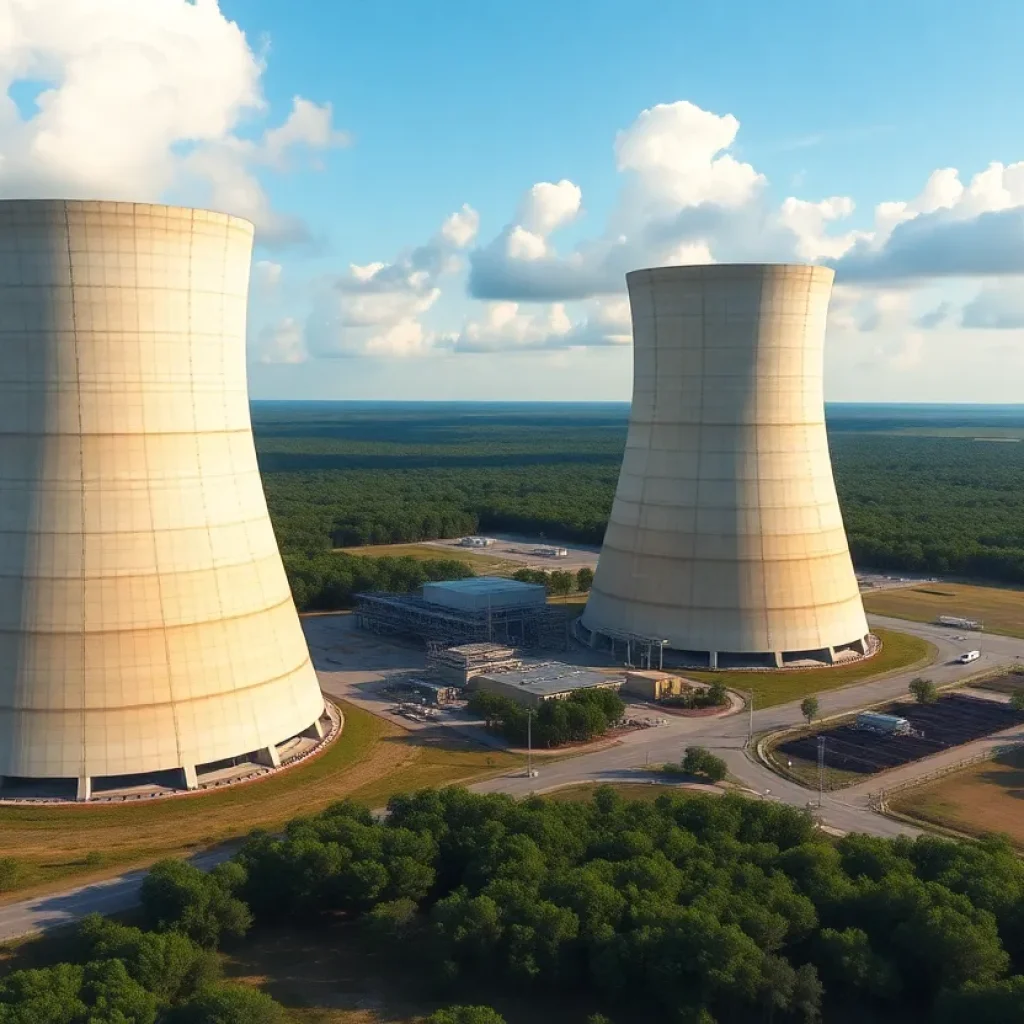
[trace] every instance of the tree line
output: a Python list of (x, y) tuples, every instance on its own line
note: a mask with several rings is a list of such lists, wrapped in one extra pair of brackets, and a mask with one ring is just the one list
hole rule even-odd
[[(429, 540), (475, 533), (511, 533), (595, 545), (602, 542), (618, 476), (625, 435), (625, 415), (615, 410), (607, 413), (518, 413), (471, 417), (461, 413), (325, 413), (290, 423), (280, 416), (256, 434), (269, 508), (283, 552), (314, 557), (337, 547)], [(1008, 583), (1024, 581), (1024, 444), (981, 443), (969, 438), (870, 433), (858, 430), (830, 434), (835, 479), (854, 560), (859, 567), (956, 575)]]
[[(931, 837), (885, 839), (852, 834), (836, 840), (822, 834), (808, 815), (777, 803), (666, 792), (654, 802), (626, 801), (606, 787), (589, 802), (522, 801), (448, 788), (392, 798), (384, 821), (348, 801), (291, 821), (281, 835), (255, 833), (231, 861), (207, 875), (182, 861), (154, 866), (142, 886), (142, 931), (94, 919), (80, 927), (75, 957), (51, 968), (13, 973), (0, 983), (0, 1021), (30, 1024), (151, 1024), (165, 1021), (216, 1024), (278, 1024), (269, 998), (221, 986), (208, 951), (237, 940), (248, 928), (354, 921), (365, 944), (421, 966), (451, 1004), (472, 987), (519, 993), (538, 1001), (555, 992), (597, 1001), (603, 1023), (626, 1024), (654, 1019), (690, 1024), (735, 1024), (846, 1019), (934, 1024), (1006, 1024), (1024, 1016), (1024, 866), (1004, 839), (959, 842)], [(208, 1008), (246, 999), (246, 1016)], [(489, 1021), (451, 1009), (440, 1021)], [(694, 747), (688, 755), (695, 769), (712, 770)]]
[(419, 560), (409, 557), (383, 557), (375, 558), (327, 552), (312, 555), (286, 551), (283, 555), (284, 565), (298, 611), (325, 611), (351, 607), (358, 592), (379, 590), (400, 593), (413, 593), (426, 582), (467, 578), (475, 574), (466, 564), (456, 559)]

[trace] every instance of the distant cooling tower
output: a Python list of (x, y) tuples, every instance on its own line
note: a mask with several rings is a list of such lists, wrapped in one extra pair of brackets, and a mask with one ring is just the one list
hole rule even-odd
[(253, 228), (243, 220), (205, 211), (107, 202), (0, 201), (0, 775), (21, 780), (72, 780), (80, 800), (89, 797), (93, 779), (177, 770), (180, 783), (194, 788), (197, 767), (243, 755), (276, 764), (278, 744), (301, 733), (320, 735), (324, 706), (269, 522), (251, 435), (245, 369), (246, 302)]
[(799, 656), (833, 660), (838, 648), (866, 651), (867, 626), (834, 487), (825, 429), (822, 384), (825, 322), (833, 271), (811, 266), (720, 265), (639, 270), (627, 275), (634, 334), (634, 390), (628, 438), (618, 486), (593, 587), (582, 621), (592, 640), (642, 638), (694, 655), (715, 667), (720, 662), (778, 665)]

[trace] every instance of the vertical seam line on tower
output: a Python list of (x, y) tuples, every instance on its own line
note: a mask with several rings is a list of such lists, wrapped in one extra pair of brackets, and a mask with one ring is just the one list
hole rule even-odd
[[(75, 281), (71, 245), (71, 232), (67, 201), (62, 206), (64, 216), (65, 238), (68, 266), (76, 377), (80, 492), (80, 559), (80, 590), (81, 618), (83, 626), (81, 641), (81, 664), (85, 669), (86, 641), (85, 620), (87, 612), (85, 578), (86, 542), (86, 501), (84, 445), (82, 410), (82, 378), (80, 360)], [(85, 695), (83, 687), (80, 711), (80, 723), (81, 765), (79, 777), (88, 776)], [(66, 665), (61, 670), (66, 673)], [(61, 682), (66, 685), (66, 678)]]
[[(762, 430), (761, 425), (761, 396), (762, 392), (760, 371), (757, 361), (759, 357), (761, 327), (759, 323), (754, 357), (755, 403), (753, 431), (755, 452), (758, 533), (761, 559), (762, 607), (763, 608), (765, 633), (769, 655), (774, 656), (774, 643), (771, 626), (771, 613), (769, 609), (768, 564), (765, 555), (765, 530), (761, 520), (762, 505), (760, 447)], [(762, 317), (761, 311), (764, 305), (766, 281), (763, 273), (760, 280), (759, 311), (759, 322)]]
[[(172, 665), (170, 645), (165, 620), (161, 627), (164, 644), (168, 689), (170, 695), (171, 715), (173, 724), (178, 767), (182, 771), (186, 770), (182, 750), (181, 728), (178, 714), (179, 704), (175, 691), (175, 677)], [(191, 291), (192, 269), (192, 253), (195, 225), (195, 212), (189, 211), (189, 245), (187, 261), (188, 283), (185, 292), (188, 304), (187, 321), (189, 344), (189, 361), (190, 379), (192, 376), (191, 351), (192, 301)], [(164, 590), (161, 569), (157, 555), (157, 544), (156, 533), (154, 529), (154, 560), (157, 571), (156, 576), (161, 605), (161, 618), (164, 619)], [(152, 478), (146, 482), (152, 496)], [(152, 498), (151, 496), (150, 508), (151, 526), (153, 514)]]
[[(699, 376), (702, 383), (698, 393), (698, 401), (699, 405), (695, 419), (696, 427), (696, 461), (694, 485), (693, 516), (693, 533), (690, 552), (691, 566), (697, 551), (698, 540), (700, 533), (698, 522), (701, 504), (700, 497), (703, 468), (704, 441), (703, 430), (704, 423), (705, 373), (707, 359), (706, 342), (707, 337), (706, 312), (706, 291), (707, 283), (702, 273), (697, 279), (699, 283), (701, 336), (700, 341), (700, 363)], [(691, 569), (689, 576), (689, 591), (687, 599), (688, 618), (687, 633), (692, 643), (695, 632), (698, 637), (706, 633), (706, 624), (702, 622), (699, 629), (695, 631), (692, 610), (696, 607), (698, 582), (697, 575)], [(712, 650), (709, 646), (708, 651), (710, 667)]]

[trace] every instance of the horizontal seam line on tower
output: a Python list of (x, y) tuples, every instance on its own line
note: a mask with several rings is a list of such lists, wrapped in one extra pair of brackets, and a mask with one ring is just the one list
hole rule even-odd
[(263, 515), (251, 519), (237, 520), (208, 524), (204, 523), (199, 525), (140, 529), (132, 530), (118, 529), (110, 531), (77, 529), (69, 530), (0, 529), (0, 537), (8, 535), (16, 537), (77, 537), (84, 533), (89, 536), (150, 536), (155, 533), (165, 534), (173, 534), (206, 529), (211, 525), (219, 529), (235, 527), (265, 522), (267, 517)]
[(621, 602), (636, 606), (670, 609), (681, 615), (689, 611), (711, 612), (721, 614), (768, 611), (794, 613), (817, 608), (831, 608), (853, 603), (853, 597), (830, 601), (818, 601), (808, 605), (766, 605), (760, 604), (742, 607), (735, 604), (723, 606), (708, 606), (691, 603), (681, 607), (678, 603), (666, 603), (642, 599), (638, 599), (634, 596), (625, 597), (603, 590), (598, 590), (599, 595)]
[[(98, 437), (141, 437), (146, 438), (156, 436), (180, 436), (189, 437), (193, 436), (251, 434), (251, 429), (247, 427), (238, 428), (221, 428), (205, 430), (173, 431), (162, 430), (116, 431), (101, 430), (80, 432), (51, 430), (34, 432), (22, 431), (6, 431), (0, 428), (0, 437), (7, 438), (17, 437), (35, 439), (61, 437), (83, 438)], [(0, 397), (4, 394), (0, 390)]]
[(245, 686), (178, 700), (144, 704), (122, 705), (106, 705), (98, 707), (46, 708), (27, 707), (8, 705), (0, 705), (0, 712), (25, 712), (39, 714), (93, 713), (104, 714), (120, 711), (143, 710), (151, 710), (164, 707), (172, 707), (207, 701), (259, 689), (279, 682), (301, 671), (308, 664), (312, 664), (308, 655), (304, 661), (295, 667), (270, 679)]
[[(746, 557), (739, 555), (718, 558), (704, 557), (698, 555), (688, 556), (652, 555), (639, 552), (633, 553), (634, 557), (654, 558), (660, 561), (679, 564), (718, 565), (732, 565), (737, 563), (747, 565), (768, 565), (785, 564), (793, 562), (821, 562), (848, 555), (848, 548), (844, 547), (833, 552), (813, 555), (803, 554), (772, 557), (766, 558), (761, 555)], [(620, 548), (614, 548), (606, 546), (606, 550), (625, 555), (632, 554)], [(760, 538), (758, 533), (743, 535), (755, 539)]]
[(101, 629), (91, 630), (85, 627), (63, 630), (44, 630), (25, 628), (15, 628), (0, 626), (0, 635), (55, 637), (67, 636), (74, 637), (118, 636), (135, 633), (147, 633), (157, 631), (173, 631), (190, 630), (221, 622), (235, 622), (259, 617), (265, 613), (273, 612), (293, 602), (290, 592), (287, 597), (277, 603), (254, 610), (233, 615), (176, 624), (129, 626), (122, 629)]

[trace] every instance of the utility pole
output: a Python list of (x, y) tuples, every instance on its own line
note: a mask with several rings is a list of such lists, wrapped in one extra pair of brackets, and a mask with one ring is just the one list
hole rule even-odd
[(825, 760), (826, 737), (820, 734), (817, 739), (818, 761), (818, 783), (819, 781), (818, 806), (820, 810), (823, 799)]
[(751, 690), (749, 695), (748, 708), (748, 744), (752, 742), (753, 728), (754, 691)]
[(533, 778), (532, 761), (532, 709), (528, 709), (528, 757), (527, 768), (528, 778)]

